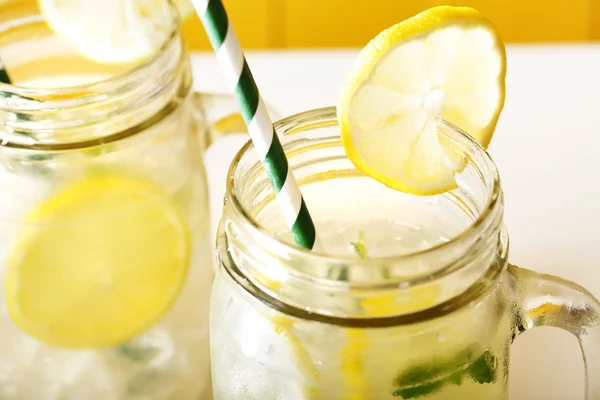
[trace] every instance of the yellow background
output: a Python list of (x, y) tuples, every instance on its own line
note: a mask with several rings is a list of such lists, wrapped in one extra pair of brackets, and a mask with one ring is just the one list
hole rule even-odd
[[(471, 6), (479, 10), (497, 25), (504, 41), (509, 43), (578, 42), (600, 40), (600, 0), (467, 0), (463, 1), (407, 0), (222, 0), (244, 48), (305, 48), (328, 47), (362, 47), (380, 31), (427, 8), (442, 4)], [(210, 49), (209, 43), (198, 19), (194, 16), (184, 23), (184, 34), (191, 48), (198, 50)]]

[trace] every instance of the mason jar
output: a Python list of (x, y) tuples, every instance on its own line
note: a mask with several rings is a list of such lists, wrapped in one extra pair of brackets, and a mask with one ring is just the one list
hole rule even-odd
[[(213, 276), (213, 240), (209, 234), (207, 188), (202, 151), (217, 128), (209, 123), (218, 119), (225, 130), (239, 127), (239, 118), (230, 112), (236, 104), (229, 97), (193, 94), (190, 60), (179, 31), (177, 9), (170, 7), (171, 30), (156, 54), (139, 65), (107, 65), (87, 60), (48, 28), (34, 1), (0, 1), (0, 50), (13, 84), (0, 84), (0, 296), (0, 399), (71, 400), (143, 399), (148, 400), (205, 400), (211, 397), (208, 327), (208, 306)], [(229, 112), (218, 105), (228, 103)]]
[(474, 140), (452, 124), (440, 121), (438, 135), (457, 166), (458, 188), (436, 196), (416, 196), (393, 190), (362, 174), (347, 158), (340, 138), (335, 107), (298, 113), (275, 124), (313, 220), (324, 251), (310, 252), (296, 247), (281, 215), (273, 191), (251, 144), (246, 144), (233, 160), (227, 179), (227, 190), (217, 242), (218, 269), (211, 301), (210, 329), (214, 396), (216, 400), (316, 399), (369, 400), (403, 399), (436, 400), (475, 399), (508, 399), (509, 347), (517, 335), (536, 326), (555, 326), (569, 331), (579, 339), (585, 358), (587, 400), (600, 400), (600, 303), (585, 289), (557, 277), (539, 274), (508, 263), (508, 235), (503, 222), (503, 198), (498, 172), (488, 153)]

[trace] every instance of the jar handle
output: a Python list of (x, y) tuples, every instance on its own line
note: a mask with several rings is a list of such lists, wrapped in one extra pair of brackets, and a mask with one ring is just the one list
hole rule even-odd
[(577, 337), (584, 356), (586, 376), (586, 400), (600, 400), (600, 302), (590, 293), (582, 287), (564, 279), (550, 275), (538, 273), (509, 264), (509, 272), (513, 278), (513, 291), (517, 296), (517, 303), (520, 307), (517, 314), (517, 326), (520, 333), (532, 328), (541, 326), (558, 327), (571, 333)]
[(200, 142), (202, 151), (204, 151), (220, 137), (230, 134), (234, 134), (247, 133), (247, 129), (236, 102), (232, 95), (225, 94), (194, 92), (192, 95), (192, 100), (197, 119), (202, 122), (200, 126), (203, 128), (200, 134)]

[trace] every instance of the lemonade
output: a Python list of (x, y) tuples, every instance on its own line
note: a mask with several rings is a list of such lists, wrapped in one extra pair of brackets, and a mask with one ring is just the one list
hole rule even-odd
[(207, 188), (201, 154), (203, 126), (202, 115), (192, 102), (190, 65), (173, 12), (169, 34), (163, 47), (145, 63), (108, 64), (86, 58), (51, 30), (36, 8), (0, 10), (2, 56), (14, 84), (0, 87), (0, 240), (0, 399), (70, 400), (95, 399), (195, 400), (211, 398), (208, 328), (208, 304), (213, 276), (212, 248), (209, 236)]

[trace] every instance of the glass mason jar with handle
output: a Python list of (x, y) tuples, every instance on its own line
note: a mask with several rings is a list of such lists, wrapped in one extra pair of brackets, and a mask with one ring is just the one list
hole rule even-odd
[(509, 346), (519, 333), (537, 326), (562, 327), (577, 336), (583, 348), (587, 374), (587, 400), (600, 399), (600, 303), (586, 290), (570, 282), (517, 267), (508, 263), (508, 235), (503, 223), (503, 197), (496, 167), (485, 150), (465, 133), (442, 121), (438, 134), (457, 165), (459, 188), (437, 196), (422, 197), (405, 194), (388, 188), (357, 171), (346, 156), (340, 140), (334, 107), (304, 112), (275, 123), (283, 140), (290, 162), (316, 224), (325, 253), (311, 253), (295, 247), (277, 207), (271, 188), (249, 143), (238, 153), (229, 171), (224, 211), (217, 239), (219, 267), (212, 292), (210, 325), (214, 399), (218, 400), (315, 399), (381, 400), (390, 399), (508, 399)]
[(203, 400), (211, 398), (208, 332), (208, 304), (214, 273), (213, 239), (209, 235), (208, 201), (202, 150), (218, 133), (239, 131), (239, 115), (232, 114), (236, 104), (230, 97), (193, 93), (190, 61), (180, 34), (176, 9), (171, 8), (172, 28), (161, 49), (152, 58), (139, 65), (103, 65), (85, 59), (49, 29), (33, 1), (4, 0), (0, 2), (0, 53), (14, 85), (0, 84), (0, 358), (0, 399), (73, 400), (139, 399), (154, 400)]

